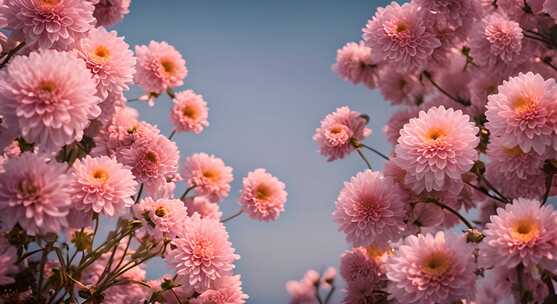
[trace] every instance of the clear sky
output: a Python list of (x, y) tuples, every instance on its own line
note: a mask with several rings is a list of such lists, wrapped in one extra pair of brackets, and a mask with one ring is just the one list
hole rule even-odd
[[(355, 110), (369, 114), (374, 132), (367, 143), (388, 153), (390, 149), (381, 130), (391, 110), (379, 94), (343, 81), (331, 71), (337, 49), (347, 42), (359, 40), (362, 28), (378, 6), (386, 1), (342, 0), (218, 0), (162, 1), (133, 0), (130, 14), (116, 29), (131, 45), (145, 44), (152, 40), (164, 40), (175, 46), (184, 55), (190, 73), (183, 88), (192, 89), (204, 96), (209, 105), (210, 127), (200, 135), (178, 134), (175, 138), (181, 151), (182, 160), (194, 152), (205, 152), (217, 155), (234, 168), (235, 179), (231, 196), (220, 205), (226, 217), (238, 209), (237, 198), (242, 177), (255, 168), (264, 167), (286, 183), (289, 196), (285, 211), (276, 222), (260, 223), (243, 216), (227, 224), (233, 244), (241, 256), (236, 269), (242, 276), (245, 291), (250, 295), (249, 303), (284, 304), (289, 299), (283, 284), (288, 280), (300, 278), (307, 268), (322, 269), (329, 265), (337, 265), (339, 256), (348, 246), (331, 217), (335, 200), (343, 182), (365, 167), (355, 153), (343, 161), (328, 163), (318, 153), (312, 136), (322, 117), (340, 106), (348, 105)], [(166, 135), (172, 127), (168, 118), (169, 99), (160, 99), (155, 108), (134, 104), (140, 111), (143, 119), (158, 125)], [(150, 266), (151, 278), (165, 270), (160, 262)], [(368, 155), (375, 168), (381, 169), (384, 163), (379, 157)], [(132, 90), (128, 97), (134, 97), (140, 92)]]

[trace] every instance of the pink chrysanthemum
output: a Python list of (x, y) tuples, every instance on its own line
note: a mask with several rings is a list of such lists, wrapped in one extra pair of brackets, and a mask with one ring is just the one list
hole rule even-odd
[[(112, 119), (121, 108), (125, 107), (127, 102), (126, 98), (122, 92), (113, 92), (108, 94), (108, 96), (98, 105), (101, 109), (101, 113), (97, 119), (98, 124), (98, 128), (103, 128), (108, 126)], [(90, 137), (95, 137), (100, 130), (97, 129), (94, 135)]]
[(379, 65), (371, 59), (371, 55), (372, 49), (360, 43), (350, 42), (337, 51), (336, 63), (331, 67), (335, 72), (341, 76), (344, 80), (352, 82), (354, 84), (358, 84), (362, 83), (371, 89), (375, 88), (379, 70)]
[(446, 235), (442, 232), (438, 232), (434, 235), (429, 234), (407, 237), (395, 252), (393, 256), (387, 258), (385, 266), (387, 279), (391, 280), (388, 289), (392, 296), (401, 303), (415, 304), (448, 303), (468, 298), (473, 294), (475, 281), (473, 247), (466, 243), (464, 238), (451, 235)]
[(183, 85), (183, 80), (187, 75), (186, 62), (178, 51), (172, 46), (165, 42), (159, 42), (151, 41), (148, 46), (136, 46), (135, 53), (136, 51), (137, 61), (135, 79), (136, 83), (142, 87), (147, 92), (161, 93), (171, 88)]
[(389, 142), (395, 146), (400, 135), (400, 130), (408, 123), (411, 118), (417, 117), (419, 112), (418, 107), (407, 107), (399, 110), (393, 114), (385, 126), (384, 125), (383, 131)]
[(41, 48), (49, 48), (54, 47), (60, 49), (66, 49), (70, 48), (87, 32), (94, 26), (95, 22), (93, 15), (94, 7), (89, 1), (77, 0), (5, 0), (0, 15), (7, 21), (7, 28), (18, 32), (23, 33), (28, 44), (36, 44)]
[(93, 15), (97, 21), (96, 25), (99, 26), (109, 27), (114, 25), (119, 22), (129, 13), (129, 8), (132, 0), (88, 0), (94, 2), (95, 2), (95, 9)]
[(526, 74), (519, 73), (518, 77), (512, 77), (498, 88), (498, 94), (490, 95), (488, 99), (486, 115), (488, 122), (485, 126), (490, 130), (491, 136), (500, 137), (502, 144), (509, 147), (519, 146), (524, 152), (528, 152), (532, 149), (542, 155), (546, 150), (546, 146), (552, 145), (552, 140), (556, 145), (555, 134), (557, 130), (557, 85), (554, 79), (545, 80), (539, 75), (530, 72)]
[(108, 31), (103, 27), (90, 30), (85, 38), (81, 39), (77, 46), (76, 51), (79, 57), (85, 61), (89, 70), (90, 70), (97, 85), (98, 92), (101, 98), (106, 98), (109, 93), (114, 93), (123, 91), (128, 89), (128, 84), (132, 83), (135, 70), (135, 65), (136, 61), (131, 50), (122, 37), (118, 37), (115, 31)]
[(376, 14), (363, 30), (363, 39), (366, 45), (372, 49), (372, 54), (376, 60), (388, 62), (395, 65), (400, 69), (409, 71), (424, 67), (428, 62), (435, 49), (441, 46), (441, 42), (430, 32), (422, 17), (422, 13), (417, 5), (413, 3), (406, 3), (401, 6), (398, 3), (394, 2), (384, 8), (378, 8)]
[(8, 67), (2, 71), (0, 79), (0, 95), (3, 101), (3, 106), (13, 112), (17, 117), (22, 136), (28, 141), (39, 145), (39, 148), (45, 151), (53, 152), (64, 145), (81, 139), (90, 119), (96, 118), (101, 113), (98, 104), (101, 100), (96, 96), (96, 87), (91, 75), (84, 62), (69, 53), (52, 50), (43, 50), (38, 52), (34, 52), (27, 56), (16, 56)]
[(18, 223), (29, 234), (52, 232), (59, 233), (67, 224), (66, 216), (71, 202), (67, 189), (68, 178), (64, 173), (66, 166), (55, 162), (46, 163), (46, 159), (37, 154), (25, 153), (20, 156), (8, 159), (4, 165), (4, 171), (0, 176), (0, 217), (3, 227), (11, 228)]
[(184, 173), (183, 175), (190, 187), (195, 187), (196, 192), (201, 195), (204, 195), (212, 201), (217, 202), (228, 196), (231, 188), (230, 184), (233, 180), (232, 168), (225, 165), (223, 160), (213, 155), (209, 155), (205, 153), (196, 153), (186, 159), (184, 169)]
[(557, 2), (553, 0), (545, 0), (543, 7), (543, 10), (550, 15), (553, 19), (557, 21)]
[(191, 132), (195, 134), (201, 133), (205, 127), (209, 126), (208, 117), (208, 110), (207, 103), (203, 100), (203, 96), (198, 94), (191, 90), (187, 90), (185, 91), (176, 93), (173, 101), (174, 103), (170, 115), (171, 120), (174, 125), (176, 130), (179, 131)]
[(477, 0), (416, 0), (415, 3), (423, 10), (427, 11), (426, 20), (439, 27), (443, 28), (445, 27), (453, 31), (458, 30), (463, 30), (462, 27), (468, 27), (477, 15), (480, 14), (479, 8), (475, 2)]
[(320, 128), (316, 129), (313, 139), (319, 144), (320, 153), (331, 161), (343, 158), (354, 150), (353, 142), (361, 141), (373, 133), (370, 128), (365, 127), (368, 121), (358, 112), (352, 111), (348, 106), (337, 108), (336, 112), (329, 114), (322, 120)]
[(246, 212), (250, 217), (257, 220), (266, 221), (276, 220), (280, 213), (284, 212), (284, 207), (287, 197), (287, 193), (285, 190), (285, 184), (270, 174), (264, 169), (256, 169), (248, 174), (243, 180), (243, 187), (240, 196), (239, 201), (242, 206), (242, 210)]
[(18, 267), (16, 266), (17, 256), (17, 249), (9, 244), (6, 238), (0, 233), (0, 285), (5, 285), (10, 284), (15, 282), (15, 279), (11, 275), (18, 271)]
[(470, 92), (471, 103), (477, 112), (485, 112), (485, 106), (488, 100), (489, 95), (497, 94), (498, 90), (498, 86), (505, 80), (508, 79), (509, 74), (496, 71), (479, 71), (474, 73), (474, 75), (467, 84)]
[(176, 248), (172, 250), (168, 253), (168, 260), (175, 268), (178, 275), (186, 276), (188, 284), (192, 286), (196, 291), (201, 293), (215, 286), (216, 280), (229, 275), (234, 268), (233, 262), (241, 258), (234, 253), (234, 249), (229, 241), (227, 232), (223, 224), (216, 220), (206, 218), (202, 220), (198, 214), (195, 214), (186, 220), (178, 238), (174, 239), (173, 244)]
[(423, 85), (416, 76), (408, 73), (398, 71), (392, 68), (385, 68), (380, 71), (379, 79), (377, 81), (377, 85), (379, 90), (385, 99), (395, 105), (400, 104), (416, 105), (419, 101), (423, 101), (422, 98), (426, 91)]
[(418, 117), (410, 120), (403, 128), (398, 139), (398, 144), (395, 148), (397, 157), (396, 161), (399, 166), (407, 172), (405, 181), (414, 191), (418, 193), (424, 190), (430, 191), (435, 190), (440, 191), (446, 186), (461, 180), (461, 174), (469, 170), (478, 156), (475, 149), (479, 142), (479, 138), (475, 135), (480, 131), (469, 119), (469, 115), (465, 115), (459, 110), (447, 109), (443, 106), (430, 108), (427, 112), (421, 111)]
[(159, 134), (151, 134), (136, 141), (130, 147), (120, 152), (120, 161), (131, 168), (133, 174), (139, 183), (144, 183), (148, 193), (152, 193), (160, 186), (165, 184), (168, 178), (172, 178), (177, 172), (179, 157), (179, 152), (176, 143)]
[(516, 22), (510, 20), (503, 15), (495, 13), (485, 17), (479, 22), (476, 25), (472, 31), (470, 46), (472, 56), (477, 64), (493, 69), (519, 63), (525, 59), (522, 53), (523, 47), (523, 34), (520, 25)]
[(544, 0), (498, 0), (497, 4), (500, 9), (513, 20), (517, 22), (526, 28), (532, 28), (537, 26), (538, 16), (543, 10)]
[(191, 301), (192, 304), (241, 304), (245, 303), (248, 296), (242, 291), (241, 284), (240, 275), (236, 275), (234, 276), (226, 276), (220, 279), (215, 282), (215, 287), (211, 289), (204, 292), (196, 298)]
[(375, 291), (384, 289), (387, 285), (387, 281), (380, 260), (381, 254), (377, 251), (375, 247), (370, 247), (370, 251), (362, 247), (357, 247), (342, 254), (340, 261), (340, 274), (346, 282), (349, 288), (353, 287), (353, 292), (360, 289), (366, 289), (370, 294)]
[(143, 285), (135, 282), (143, 282), (145, 279), (145, 270), (140, 267), (134, 267), (121, 275), (121, 280), (127, 283), (118, 284), (114, 284), (103, 293), (103, 304), (115, 303), (122, 304), (132, 304), (143, 303), (149, 299), (152, 293), (150, 289)]
[(333, 217), (339, 226), (339, 230), (343, 231), (346, 235), (346, 239), (355, 246), (365, 246), (373, 244), (380, 246), (386, 246), (388, 241), (397, 239), (405, 228), (404, 220), (406, 213), (404, 202), (404, 192), (391, 180), (384, 177), (381, 173), (367, 170), (359, 173), (348, 182), (344, 184), (336, 203), (336, 209), (333, 213)]
[(307, 271), (302, 280), (298, 281), (288, 281), (286, 284), (286, 289), (291, 298), (289, 302), (291, 304), (317, 304), (316, 291), (315, 285), (319, 280), (319, 274), (313, 270)]
[(144, 224), (142, 228), (143, 233), (157, 240), (168, 239), (176, 237), (180, 232), (188, 215), (187, 210), (182, 201), (175, 199), (164, 199), (154, 200), (150, 197), (146, 197), (140, 203), (133, 206), (133, 213), (135, 217), (141, 220)]
[(482, 243), (484, 247), (482, 253), (486, 265), (513, 268), (521, 263), (527, 267), (538, 265), (552, 271), (557, 270), (557, 258), (554, 254), (557, 250), (557, 213), (551, 205), (540, 206), (540, 202), (535, 200), (517, 199), (511, 204), (506, 205), (504, 209), (502, 208), (497, 209), (497, 215), (491, 217), (491, 222), (487, 224), (484, 233), (486, 237)]
[(18, 134), (18, 124), (16, 119), (12, 113), (5, 115), (9, 112), (1, 109), (2, 105), (0, 105), (0, 150), (3, 150), (14, 141)]
[(184, 203), (187, 208), (188, 216), (193, 216), (193, 214), (198, 213), (201, 218), (209, 218), (217, 220), (220, 220), (222, 216), (222, 212), (221, 212), (218, 204), (212, 202), (204, 196), (196, 196), (192, 198), (187, 198)]
[(73, 201), (72, 206), (76, 209), (85, 212), (90, 212), (101, 213), (111, 216), (122, 214), (125, 208), (130, 207), (134, 202), (132, 196), (136, 194), (137, 183), (129, 168), (125, 167), (114, 159), (106, 156), (96, 157), (85, 156), (85, 158), (74, 162), (71, 173), (71, 178), (69, 191)]
[(542, 169), (546, 158), (551, 158), (547, 155), (543, 156), (538, 155), (535, 151), (525, 152), (518, 146), (507, 146), (502, 143), (501, 138), (493, 137), (488, 145), (486, 153), (490, 161), (487, 166), (488, 168), (492, 168), (495, 174), (500, 174), (514, 178), (527, 179), (527, 177), (542, 174)]

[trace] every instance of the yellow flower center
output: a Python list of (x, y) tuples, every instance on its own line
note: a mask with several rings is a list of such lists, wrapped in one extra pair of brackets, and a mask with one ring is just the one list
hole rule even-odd
[(164, 58), (160, 60), (160, 64), (163, 69), (163, 70), (167, 75), (171, 75), (175, 73), (176, 67), (173, 61)]
[(158, 158), (157, 154), (151, 151), (150, 151), (146, 153), (145, 158), (146, 159), (151, 162), (154, 163), (156, 163), (158, 159)]
[(208, 179), (214, 182), (216, 182), (220, 179), (220, 175), (218, 171), (214, 169), (208, 169), (204, 171), (203, 172), (203, 176)]
[(374, 245), (369, 245), (371, 246), (366, 247), (367, 254), (371, 259), (376, 260), (380, 259), (383, 255), (388, 254), (388, 252), (390, 251), (381, 249), (381, 248)]
[(449, 269), (450, 263), (449, 256), (442, 252), (434, 252), (425, 258), (422, 262), (421, 268), (423, 272), (433, 276), (439, 276), (443, 274)]
[(155, 211), (155, 215), (158, 217), (164, 217), (168, 214), (168, 210), (164, 207), (163, 206), (159, 206)]
[(426, 140), (435, 141), (445, 136), (446, 136), (446, 132), (442, 129), (441, 128), (433, 127), (428, 130), (425, 135)]
[(527, 111), (533, 106), (535, 102), (531, 98), (524, 96), (522, 96), (517, 98), (513, 101), (512, 106), (514, 111), (519, 114), (523, 113)]
[(523, 242), (528, 242), (534, 239), (539, 235), (540, 229), (539, 225), (534, 219), (530, 218), (525, 218), (527, 219), (522, 219), (518, 220), (512, 225), (511, 236), (516, 240)]
[(505, 147), (503, 147), (503, 150), (506, 155), (511, 157), (515, 157), (523, 155), (524, 153), (518, 145), (511, 148)]
[(33, 182), (26, 179), (23, 179), (18, 183), (17, 188), (19, 193), (27, 196), (31, 196), (35, 195), (38, 191), (38, 188)]
[(45, 8), (52, 8), (58, 5), (61, 1), (62, 0), (38, 0), (38, 3), (40, 7)]
[(255, 190), (255, 195), (256, 199), (260, 201), (264, 201), (271, 197), (272, 193), (272, 190), (268, 186), (264, 184), (261, 184), (257, 186)]
[(102, 63), (107, 62), (110, 58), (110, 51), (107, 47), (103, 45), (98, 45), (94, 50), (91, 57), (92, 57), (93, 61), (97, 62), (98, 63)]
[(195, 107), (190, 105), (186, 105), (182, 110), (182, 115), (193, 120), (197, 119), (199, 113), (198, 112)]
[(397, 24), (396, 29), (395, 29), (397, 33), (400, 33), (405, 31), (408, 30), (408, 25), (406, 23), (402, 22), (401, 22)]
[(53, 81), (48, 80), (44, 80), (39, 83), (38, 89), (43, 92), (46, 93), (53, 93), (56, 89), (57, 86), (56, 85)]
[(101, 182), (104, 182), (108, 180), (109, 176), (108, 172), (106, 170), (99, 168), (92, 172), (92, 177), (97, 180)]

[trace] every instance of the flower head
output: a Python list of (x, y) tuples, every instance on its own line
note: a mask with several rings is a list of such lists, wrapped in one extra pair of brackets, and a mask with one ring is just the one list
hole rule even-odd
[(286, 289), (288, 293), (291, 297), (290, 304), (317, 304), (316, 291), (315, 285), (319, 280), (319, 274), (313, 270), (308, 270), (301, 281), (294, 281), (294, 280), (286, 282)]
[(187, 216), (188, 216), (187, 210), (182, 201), (175, 199), (161, 199), (155, 200), (150, 197), (148, 197), (140, 201), (140, 203), (133, 206), (133, 213), (135, 217), (141, 220), (144, 224), (142, 228), (141, 227), (143, 233), (157, 240), (161, 240), (167, 238), (173, 238), (180, 234)]
[(400, 135), (400, 130), (408, 123), (411, 118), (418, 116), (419, 111), (417, 107), (406, 107), (408, 108), (403, 108), (394, 113), (389, 120), (385, 126), (384, 125), (383, 131), (390, 143), (391, 143), (395, 146)]
[(212, 201), (217, 202), (228, 196), (231, 188), (230, 184), (233, 180), (232, 169), (231, 167), (226, 166), (223, 160), (213, 155), (209, 155), (205, 153), (196, 153), (186, 159), (184, 169), (184, 173), (183, 175), (190, 187), (195, 187), (196, 192), (207, 197)]
[(129, 13), (129, 8), (132, 0), (88, 0), (91, 1), (96, 1), (95, 5), (95, 9), (93, 15), (97, 19), (96, 25), (99, 26), (109, 27), (114, 25), (119, 22), (123, 19), (125, 15)]
[(191, 90), (186, 90), (186, 91), (175, 93), (174, 104), (171, 110), (170, 117), (177, 131), (191, 132), (195, 134), (201, 133), (205, 127), (209, 126), (208, 117), (208, 110), (207, 103), (203, 100), (203, 96), (197, 94)]
[(172, 46), (165, 42), (159, 42), (151, 41), (148, 46), (143, 45), (137, 46), (135, 50), (137, 58), (135, 81), (139, 85), (147, 92), (161, 93), (170, 88), (176, 87), (183, 84), (183, 80), (187, 75), (186, 62), (178, 51)]
[(268, 173), (267, 173), (265, 169), (257, 169), (247, 174), (249, 175), (243, 179), (243, 186), (239, 200), (242, 206), (242, 209), (251, 217), (258, 220), (266, 221), (275, 220), (284, 210), (284, 205), (287, 198), (287, 194), (284, 183), (283, 183), (275, 177)]
[(219, 205), (211, 201), (207, 198), (203, 196), (196, 196), (192, 198), (186, 198), (184, 203), (187, 208), (188, 216), (193, 216), (193, 214), (198, 213), (201, 218), (211, 218), (216, 220), (220, 220), (222, 216), (222, 212), (220, 210)]
[(5, 285), (10, 284), (15, 282), (15, 279), (11, 275), (15, 273), (19, 269), (16, 265), (17, 257), (17, 249), (9, 244), (9, 243), (4, 236), (0, 234), (0, 285)]
[(399, 71), (393, 68), (388, 67), (381, 70), (377, 83), (378, 88), (385, 99), (395, 105), (402, 104), (415, 105), (418, 101), (422, 100), (423, 96), (426, 92), (423, 84), (415, 75)]
[(241, 284), (240, 275), (236, 275), (234, 276), (226, 276), (220, 279), (215, 282), (215, 287), (206, 291), (201, 294), (190, 303), (194, 304), (241, 304), (245, 303), (248, 296), (242, 291)]
[(379, 70), (378, 64), (373, 61), (371, 57), (371, 49), (361, 43), (350, 42), (337, 51), (336, 63), (331, 67), (335, 72), (339, 74), (342, 78), (355, 84), (359, 84), (362, 83), (371, 89), (375, 88)]
[(342, 254), (340, 262), (340, 273), (350, 289), (352, 285), (355, 289), (359, 289), (363, 287), (370, 292), (383, 289), (387, 286), (387, 282), (382, 264), (380, 260), (382, 255), (378, 254), (375, 247), (369, 247), (369, 250), (363, 247), (356, 247)]

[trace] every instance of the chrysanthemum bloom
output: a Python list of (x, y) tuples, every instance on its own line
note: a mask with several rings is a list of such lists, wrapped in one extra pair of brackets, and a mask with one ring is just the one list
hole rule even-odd
[(228, 196), (231, 188), (230, 184), (233, 180), (232, 168), (225, 165), (223, 160), (213, 155), (209, 155), (205, 153), (196, 153), (186, 159), (184, 169), (184, 177), (190, 187), (195, 187), (196, 192), (201, 195), (204, 195), (212, 201), (217, 202)]
[(186, 90), (175, 94), (174, 103), (170, 115), (171, 120), (174, 125), (176, 130), (179, 131), (191, 132), (195, 134), (201, 133), (205, 127), (209, 126), (208, 117), (208, 110), (207, 103), (203, 100), (203, 96), (198, 94), (191, 90)]
[(508, 147), (518, 146), (526, 153), (532, 149), (539, 154), (543, 154), (548, 146), (552, 145), (555, 135), (557, 131), (557, 85), (554, 79), (545, 80), (538, 74), (529, 73), (525, 74), (519, 73), (518, 77), (511, 77), (498, 88), (498, 94), (490, 95), (488, 99), (486, 115), (488, 122), (485, 126), (490, 130), (491, 136), (500, 137), (502, 144)]
[(418, 107), (406, 107), (400, 109), (393, 114), (385, 126), (384, 125), (383, 131), (389, 142), (395, 146), (400, 135), (400, 131), (404, 125), (408, 123), (411, 118), (417, 117), (419, 112)]
[(146, 271), (138, 265), (122, 274), (121, 280), (126, 283), (118, 284), (114, 284), (103, 293), (103, 303), (135, 304), (142, 303), (147, 300), (148, 300), (151, 295), (150, 289), (143, 285), (134, 282), (144, 282)]
[(477, 0), (418, 0), (414, 3), (427, 13), (425, 21), (435, 25), (438, 27), (446, 27), (454, 31), (457, 30), (463, 30), (462, 27), (468, 27), (474, 19), (480, 12), (478, 7), (475, 2)]
[(17, 32), (22, 32), (28, 44), (36, 44), (41, 48), (48, 48), (55, 47), (61, 49), (68, 49), (84, 35), (88, 31), (94, 27), (95, 21), (93, 16), (94, 6), (89, 1), (75, 0), (5, 0), (0, 14), (7, 22), (7, 28)]
[(528, 177), (544, 173), (542, 171), (545, 159), (551, 158), (549, 155), (539, 155), (533, 149), (529, 152), (525, 152), (518, 146), (506, 146), (499, 137), (492, 137), (489, 144), (488, 144), (486, 153), (490, 161), (487, 165), (487, 167), (493, 169), (494, 174), (502, 174), (509, 177), (514, 178), (526, 179)]
[(331, 67), (335, 72), (341, 76), (344, 80), (349, 81), (355, 84), (363, 84), (371, 89), (375, 88), (379, 70), (379, 64), (373, 61), (371, 57), (372, 49), (360, 43), (350, 42), (337, 51), (336, 63)]
[(479, 142), (479, 138), (475, 135), (480, 131), (470, 120), (468, 115), (464, 115), (460, 110), (447, 109), (443, 106), (430, 108), (427, 112), (421, 111), (418, 117), (411, 119), (409, 123), (405, 125), (401, 131), (395, 151), (396, 155), (396, 163), (407, 172), (405, 181), (417, 194), (425, 190), (430, 191), (435, 190), (440, 191), (445, 187), (460, 180), (462, 174), (471, 168), (478, 155), (475, 149)]
[(132, 83), (135, 70), (136, 61), (134, 56), (128, 45), (121, 36), (119, 38), (114, 30), (109, 32), (103, 27), (90, 30), (85, 38), (81, 39), (77, 45), (76, 54), (86, 62), (88, 70), (90, 70), (97, 85), (98, 93), (101, 98), (106, 98), (110, 92), (114, 93), (123, 91), (128, 89), (128, 84)]
[(151, 134), (144, 138), (141, 138), (128, 148), (120, 152), (122, 163), (131, 167), (132, 172), (138, 182), (145, 184), (146, 190), (150, 193), (154, 192), (156, 188), (166, 183), (167, 178), (174, 176), (177, 172), (179, 157), (179, 152), (176, 143), (159, 134)]
[(470, 94), (470, 98), (472, 106), (476, 109), (477, 112), (485, 112), (485, 106), (488, 100), (489, 95), (497, 94), (498, 90), (498, 86), (505, 80), (510, 76), (506, 73), (502, 73), (498, 71), (490, 71), (480, 70), (474, 72), (474, 77), (471, 77), (471, 80), (467, 83)]
[[(488, 181), (504, 196), (509, 199), (521, 198), (536, 199), (542, 199), (546, 188), (545, 183), (546, 178), (544, 172), (540, 170), (538, 174), (525, 175), (525, 177), (521, 178), (517, 175), (519, 172), (508, 171), (503, 174), (498, 169), (500, 168), (490, 162), (486, 167), (486, 171), (485, 175)], [(509, 167), (504, 167), (505, 169)]]
[(483, 18), (472, 30), (470, 46), (472, 56), (477, 64), (493, 69), (503, 67), (508, 65), (518, 63), (527, 59), (522, 55), (523, 45), (523, 34), (520, 25), (516, 22), (510, 20), (503, 15), (495, 13)]
[(154, 200), (150, 197), (146, 197), (139, 204), (133, 205), (133, 215), (144, 223), (142, 229), (143, 233), (157, 240), (174, 238), (181, 230), (188, 215), (187, 210), (182, 201), (175, 199), (164, 199)]
[(223, 277), (215, 282), (215, 287), (204, 292), (196, 298), (191, 301), (192, 304), (241, 304), (245, 303), (248, 296), (242, 291), (241, 284), (240, 275), (236, 275), (234, 276), (227, 276)]
[(234, 253), (234, 249), (229, 241), (227, 232), (223, 224), (217, 220), (205, 218), (201, 219), (197, 213), (186, 220), (179, 236), (171, 243), (176, 247), (168, 253), (167, 261), (176, 269), (176, 274), (185, 276), (189, 285), (193, 287), (197, 292), (201, 293), (215, 286), (216, 280), (229, 275), (234, 268), (233, 262), (241, 258)]
[(95, 2), (95, 9), (93, 15), (97, 21), (96, 25), (99, 26), (109, 27), (114, 25), (119, 22), (123, 19), (125, 15), (129, 13), (129, 8), (132, 0), (89, 0)]
[(239, 201), (242, 206), (242, 210), (246, 212), (250, 217), (257, 220), (266, 221), (276, 220), (280, 213), (284, 212), (284, 207), (287, 197), (287, 193), (285, 190), (285, 184), (270, 174), (264, 169), (259, 168), (249, 173), (243, 180), (243, 187), (240, 196)]
[(297, 281), (288, 281), (286, 284), (286, 289), (291, 298), (289, 302), (291, 304), (317, 304), (316, 291), (315, 285), (319, 280), (319, 274), (312, 270), (305, 273), (303, 280)]
[(388, 67), (381, 70), (377, 83), (378, 88), (385, 99), (395, 105), (400, 104), (416, 105), (421, 99), (426, 92), (423, 83), (420, 83), (419, 79), (414, 75), (407, 73), (398, 71)]
[(343, 253), (340, 260), (340, 274), (346, 282), (348, 286), (360, 287), (364, 287), (371, 292), (375, 290), (380, 290), (386, 287), (387, 282), (382, 265), (379, 260), (370, 255), (367, 249), (363, 247), (357, 247)]
[(101, 100), (96, 96), (96, 86), (84, 62), (70, 53), (51, 50), (43, 50), (38, 52), (34, 52), (27, 56), (17, 56), (12, 61), (1, 73), (0, 80), (0, 94), (4, 107), (8, 110), (13, 111), (17, 117), (22, 136), (29, 142), (37, 144), (42, 151), (55, 152), (59, 148), (76, 140), (81, 140), (85, 128), (89, 125), (89, 120), (99, 116), (100, 110), (98, 104)]
[(535, 200), (517, 199), (512, 204), (508, 204), (503, 208), (497, 209), (497, 215), (491, 217), (491, 222), (487, 224), (484, 233), (486, 237), (482, 243), (485, 247), (482, 251), (487, 265), (513, 268), (521, 263), (527, 267), (536, 265), (546, 268), (550, 271), (557, 271), (557, 258), (554, 254), (557, 250), (557, 213), (551, 205), (540, 206), (540, 202)]
[(112, 216), (122, 214), (126, 208), (131, 206), (134, 201), (132, 197), (136, 194), (137, 183), (129, 168), (119, 163), (113, 158), (105, 156), (95, 157), (86, 156), (84, 159), (76, 160), (72, 167), (69, 189), (72, 200), (72, 207), (84, 212), (91, 212), (100, 213)]
[(385, 265), (386, 275), (390, 282), (388, 289), (392, 296), (401, 303), (416, 304), (449, 303), (470, 297), (474, 293), (475, 273), (473, 247), (469, 245), (463, 237), (459, 237), (441, 232), (438, 232), (434, 235), (428, 234), (412, 235), (406, 238), (402, 244), (398, 247), (393, 256), (388, 257)]
[(355, 246), (365, 246), (373, 244), (380, 246), (386, 246), (388, 241), (397, 239), (405, 228), (404, 220), (406, 213), (404, 202), (404, 192), (391, 180), (384, 177), (382, 173), (367, 170), (358, 174), (345, 184), (339, 195), (333, 216), (339, 227), (346, 235), (346, 239)]
[(3, 150), (14, 141), (18, 134), (18, 126), (16, 118), (11, 113), (7, 115), (7, 111), (5, 115), (3, 110), (0, 107), (0, 150)]
[(210, 201), (210, 200), (203, 196), (196, 196), (192, 198), (187, 198), (184, 203), (187, 208), (188, 216), (193, 216), (193, 214), (198, 213), (201, 218), (209, 218), (217, 220), (220, 220), (222, 216), (222, 212), (220, 210), (219, 205), (215, 203)]
[(372, 131), (366, 127), (367, 121), (359, 112), (353, 111), (345, 105), (344, 107), (337, 108), (336, 112), (327, 115), (321, 122), (321, 127), (316, 129), (313, 139), (319, 144), (320, 153), (331, 161), (343, 158), (354, 150), (352, 141), (361, 141), (370, 135)]
[[(108, 125), (119, 110), (121, 108), (125, 107), (127, 101), (126, 98), (122, 92), (113, 92), (108, 94), (108, 96), (98, 105), (101, 109), (101, 113), (96, 119), (101, 127), (107, 127)], [(100, 130), (96, 131), (93, 137), (97, 135)]]
[(37, 154), (25, 153), (20, 156), (8, 159), (4, 165), (4, 171), (0, 176), (0, 221), (3, 227), (8, 229), (18, 224), (29, 234), (52, 232), (60, 232), (67, 224), (66, 217), (71, 201), (67, 189), (68, 178), (64, 173), (66, 166), (52, 161), (47, 164), (45, 158)]
[[(544, 0), (498, 0), (497, 4), (500, 9), (513, 20), (517, 22), (526, 28), (532, 28), (536, 27), (539, 15), (543, 10)], [(524, 6), (526, 2), (527, 6)]]
[(378, 8), (376, 14), (363, 30), (363, 39), (366, 45), (372, 49), (372, 54), (375, 59), (381, 61), (388, 61), (389, 64), (396, 65), (399, 69), (409, 71), (418, 69), (425, 66), (428, 62), (434, 50), (441, 46), (441, 42), (432, 34), (422, 18), (422, 13), (417, 5), (413, 3), (406, 3), (401, 6), (398, 3), (394, 2), (384, 8)]
[(556, 2), (552, 0), (545, 0), (543, 7), (544, 12), (545, 12), (551, 16), (551, 17), (557, 21), (557, 2)]
[(9, 244), (7, 240), (0, 234), (0, 285), (5, 285), (10, 284), (15, 282), (14, 278), (10, 275), (16, 273), (18, 269), (16, 265), (17, 257), (17, 249)]
[(183, 84), (183, 80), (187, 75), (186, 62), (178, 51), (172, 46), (165, 42), (159, 42), (151, 41), (148, 46), (136, 46), (135, 50), (137, 58), (136, 72), (135, 77), (135, 82), (143, 88), (147, 92), (161, 93), (165, 91), (169, 88), (180, 86)]

